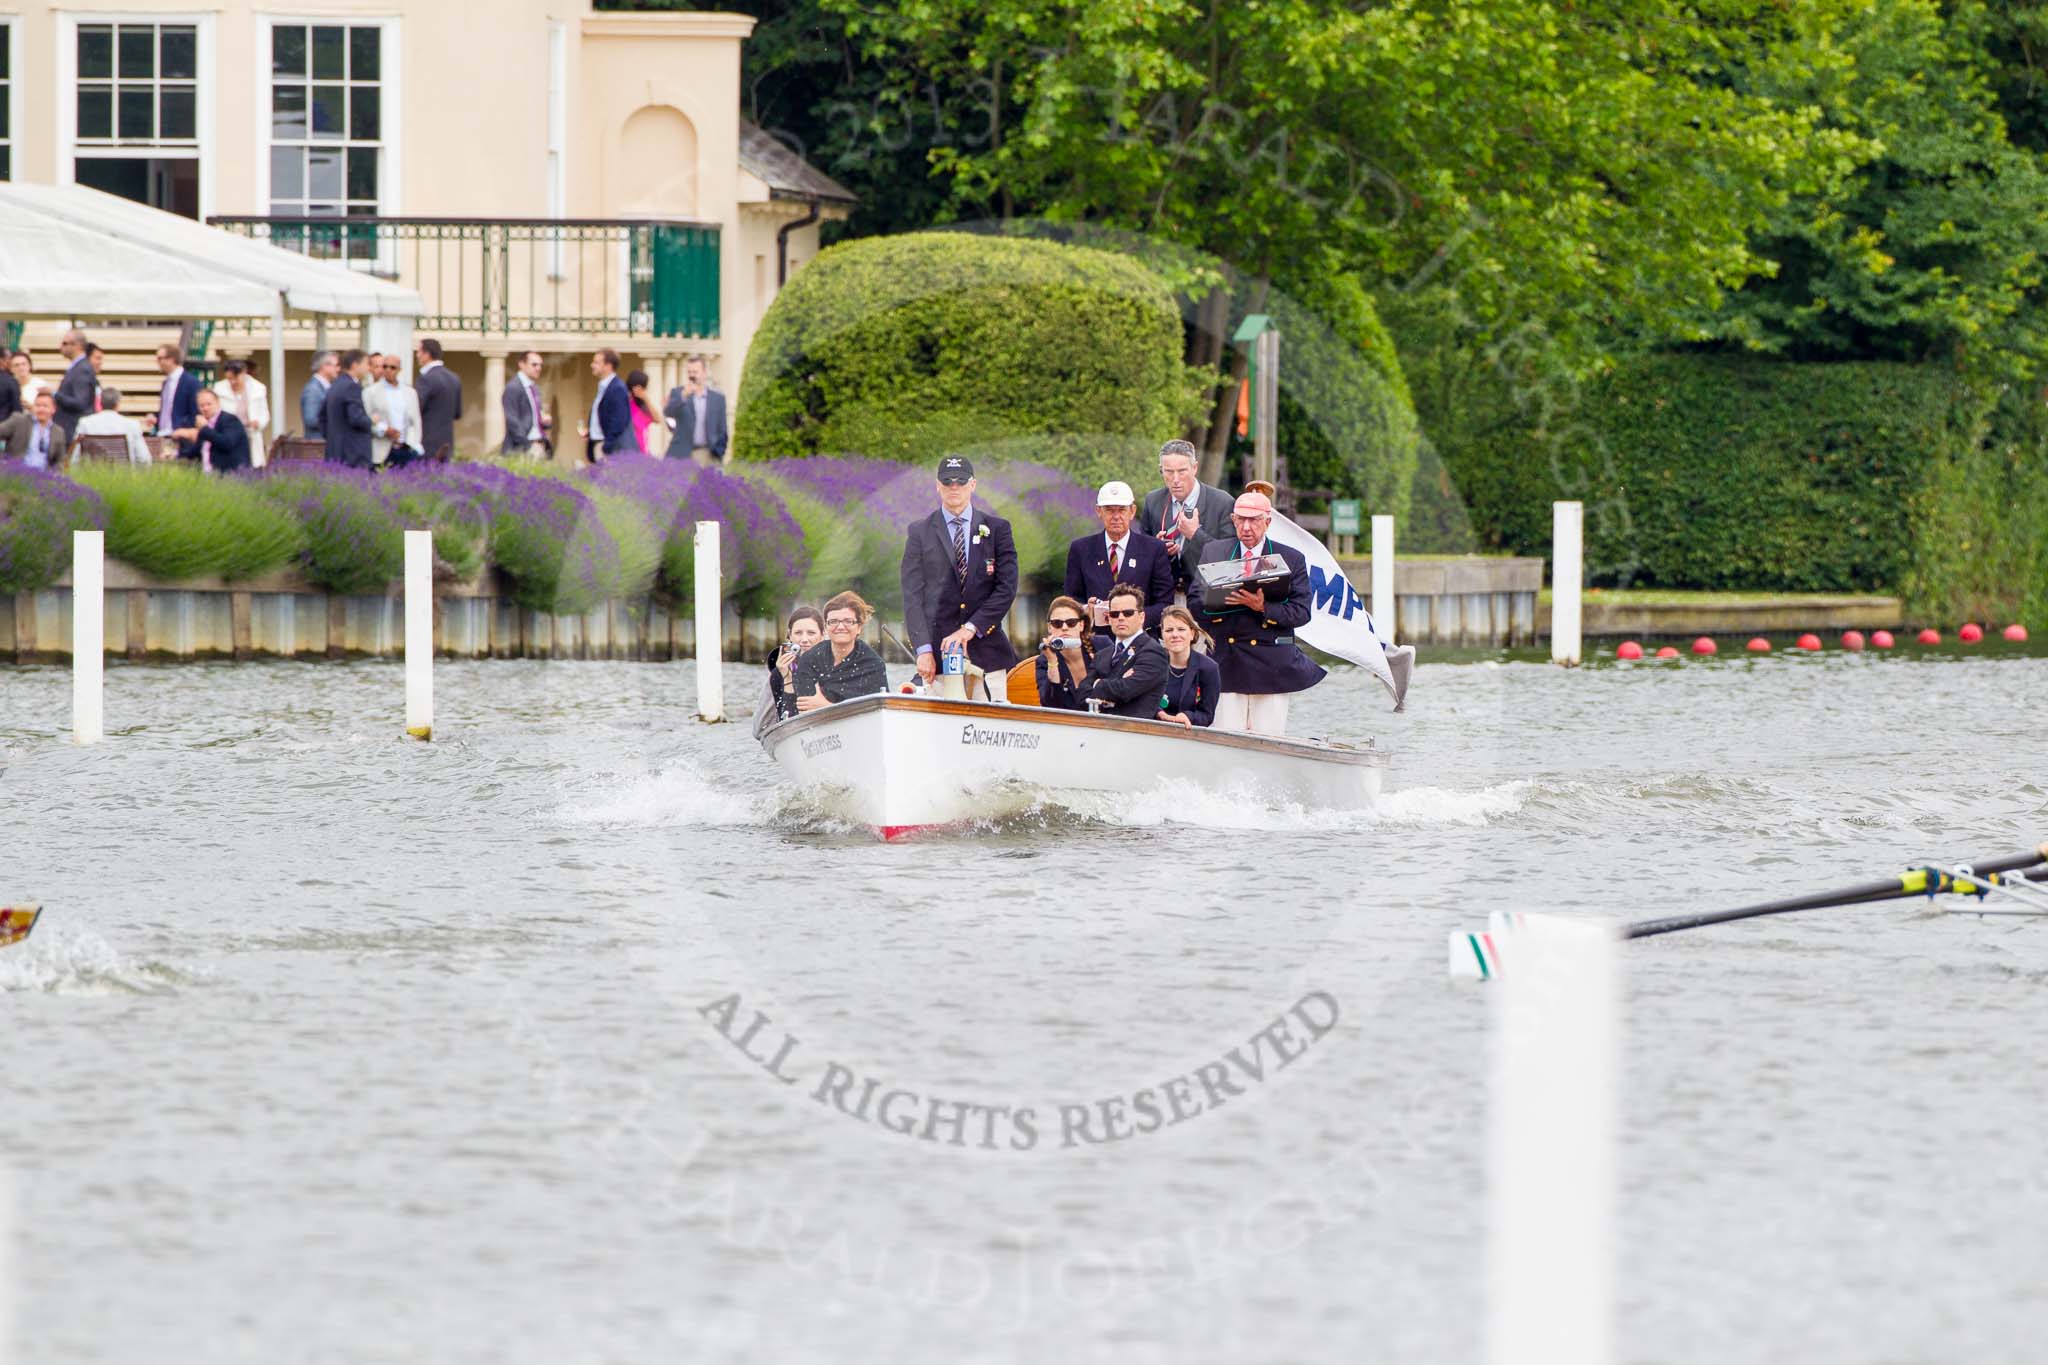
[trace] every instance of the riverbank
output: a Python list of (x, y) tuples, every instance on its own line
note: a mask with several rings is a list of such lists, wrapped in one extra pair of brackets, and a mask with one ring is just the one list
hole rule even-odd
[[(1582, 598), (1582, 633), (1589, 637), (1688, 637), (1794, 631), (1897, 630), (1906, 624), (1903, 600), (1893, 596), (1854, 594), (1720, 592), (1659, 589), (1641, 590), (1590, 588)], [(1538, 596), (1535, 608), (1536, 632), (1546, 639), (1550, 635), (1551, 591), (1546, 586)]]

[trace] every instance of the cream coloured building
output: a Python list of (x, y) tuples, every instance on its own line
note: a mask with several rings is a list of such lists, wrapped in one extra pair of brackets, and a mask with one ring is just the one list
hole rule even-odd
[[(542, 384), (566, 448), (590, 396), (589, 353), (610, 345), (665, 394), (692, 353), (707, 355), (715, 384), (732, 393), (754, 328), (788, 273), (817, 253), (821, 220), (845, 217), (853, 198), (788, 147), (740, 118), (740, 53), (755, 20), (719, 12), (597, 13), (576, 0), (390, 0), (354, 9), (304, 0), (0, 0), (1, 178), (97, 187), (416, 287), (428, 307), (418, 333), (440, 339), (465, 388), (459, 450), (496, 446), (508, 361), (531, 346), (549, 357)], [(292, 330), (281, 393), (296, 394), (315, 345), (377, 344), (374, 329)], [(268, 354), (268, 333), (214, 332), (210, 356)]]

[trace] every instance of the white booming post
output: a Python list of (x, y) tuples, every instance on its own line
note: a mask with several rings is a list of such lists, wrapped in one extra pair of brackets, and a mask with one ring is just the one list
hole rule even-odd
[(722, 600), (720, 568), (720, 524), (715, 521), (697, 521), (695, 528), (695, 649), (700, 721), (720, 723), (724, 721), (721, 664), (722, 638)]
[(1553, 502), (1553, 535), (1551, 636), (1553, 661), (1571, 668), (1581, 663), (1583, 556), (1583, 503), (1576, 501)]
[(406, 726), (408, 735), (423, 741), (432, 739), (433, 594), (433, 544), (431, 530), (409, 530), (404, 533), (404, 581), (406, 704)]
[(1486, 1357), (1489, 1365), (1608, 1365), (1614, 1358), (1614, 1264), (1616, 1071), (1618, 1066), (1619, 940), (1607, 922), (1533, 914), (1525, 918), (1511, 941), (1512, 966), (1492, 982), (1492, 1034), (1488, 1147), (1489, 1223)]
[(75, 531), (73, 539), (72, 601), (73, 738), (77, 744), (97, 743), (103, 736), (104, 603), (104, 531)]
[(1386, 642), (1391, 643), (1395, 637), (1395, 584), (1394, 518), (1390, 515), (1374, 515), (1371, 520), (1370, 585), (1371, 599), (1369, 609), (1374, 623)]

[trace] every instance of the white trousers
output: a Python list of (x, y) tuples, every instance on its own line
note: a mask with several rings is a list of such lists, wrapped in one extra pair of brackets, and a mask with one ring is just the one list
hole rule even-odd
[(1225, 691), (1219, 695), (1214, 712), (1213, 728), (1276, 735), (1285, 735), (1291, 694), (1245, 694)]

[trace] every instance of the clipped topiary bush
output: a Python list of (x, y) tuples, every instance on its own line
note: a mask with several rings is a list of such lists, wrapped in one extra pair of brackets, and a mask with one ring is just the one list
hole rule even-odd
[(213, 575), (229, 580), (243, 579), (288, 565), (305, 547), (304, 534), (294, 513), (263, 494), (251, 480), (206, 476), (198, 468), (89, 464), (76, 467), (73, 478), (97, 492), (107, 507), (107, 554), (157, 578), (176, 580)]
[(1148, 474), (1159, 444), (1200, 411), (1199, 390), (1184, 362), (1180, 312), (1165, 286), (1142, 264), (1109, 252), (1028, 240), (949, 233), (919, 233), (846, 242), (823, 251), (776, 296), (747, 354), (733, 445), (735, 459), (755, 461), (847, 451), (928, 466), (947, 453), (1048, 463), (1090, 484)]
[(34, 591), (51, 585), (69, 569), (72, 561), (72, 532), (105, 529), (107, 509), (98, 494), (57, 474), (14, 465), (0, 465), (0, 592)]

